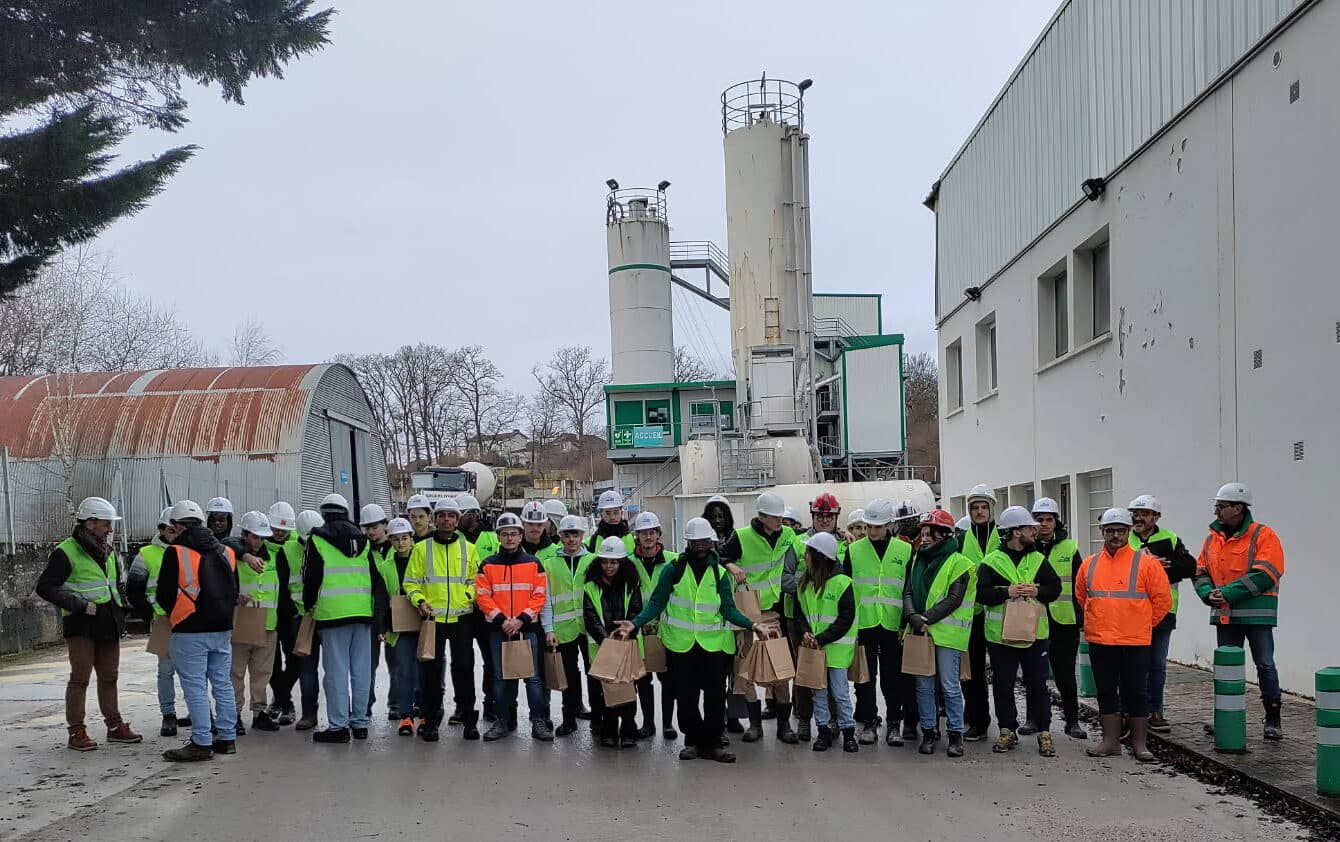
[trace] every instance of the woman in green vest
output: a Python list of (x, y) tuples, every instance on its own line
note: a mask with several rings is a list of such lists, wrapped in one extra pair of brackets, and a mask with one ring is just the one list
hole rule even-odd
[[(640, 579), (644, 601), (650, 594), (655, 580), (662, 566), (677, 559), (677, 554), (666, 550), (661, 543), (662, 532), (658, 516), (649, 510), (637, 514), (632, 526), (635, 543), (633, 552), (630, 558)], [(639, 739), (652, 737), (656, 729), (655, 724), (653, 674), (649, 673), (636, 684), (643, 716), (643, 724), (638, 732)], [(661, 685), (661, 717), (664, 740), (676, 740), (679, 734), (673, 727), (674, 695), (668, 671), (654, 674)], [(654, 625), (647, 633), (655, 633)]]
[[(165, 550), (177, 533), (177, 528), (170, 523), (169, 507), (162, 510), (157, 526), (157, 533), (151, 543), (140, 548), (133, 561), (127, 577), (127, 590), (131, 605), (141, 614), (150, 618), (152, 623), (170, 624), (156, 600), (157, 582)], [(166, 653), (157, 656), (157, 693), (162, 719), (160, 736), (173, 737), (177, 735), (179, 726), (190, 727), (189, 717), (177, 718), (175, 703), (175, 673), (170, 655)]]
[(850, 753), (858, 751), (851, 689), (847, 674), (855, 656), (857, 602), (851, 578), (838, 571), (838, 547), (836, 537), (824, 531), (807, 537), (805, 544), (805, 568), (797, 587), (798, 610), (795, 618), (800, 627), (802, 645), (817, 646), (824, 650), (829, 687), (813, 692), (813, 707), (818, 727), (818, 734), (812, 751), (821, 752), (828, 750), (837, 739), (837, 731), (828, 725), (835, 717), (843, 739), (843, 750)]
[[(586, 567), (584, 574), (583, 622), (588, 639), (589, 655), (593, 662), (600, 644), (640, 613), (643, 606), (641, 581), (620, 537), (606, 537), (598, 547), (597, 562)], [(629, 748), (635, 746), (638, 738), (636, 719), (637, 705), (632, 701), (612, 709), (606, 707), (601, 686), (597, 681), (592, 688), (591, 701), (593, 716), (600, 724), (600, 745), (609, 748)]]

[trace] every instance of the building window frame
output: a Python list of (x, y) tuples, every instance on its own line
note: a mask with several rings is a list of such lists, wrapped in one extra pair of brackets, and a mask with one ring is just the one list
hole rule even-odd
[(1044, 366), (1071, 353), (1072, 347), (1070, 332), (1070, 293), (1071, 276), (1067, 259), (1063, 258), (1038, 277), (1038, 365)]
[(945, 379), (946, 397), (945, 404), (948, 415), (962, 410), (964, 405), (963, 382), (963, 367), (962, 338), (960, 337), (948, 344), (945, 351)]
[(999, 390), (998, 336), (996, 313), (992, 311), (976, 323), (975, 330), (976, 348), (977, 392), (979, 401), (996, 395)]
[(1072, 282), (1071, 307), (1072, 345), (1087, 345), (1111, 334), (1112, 318), (1112, 253), (1110, 229), (1105, 225), (1076, 248), (1072, 255)]

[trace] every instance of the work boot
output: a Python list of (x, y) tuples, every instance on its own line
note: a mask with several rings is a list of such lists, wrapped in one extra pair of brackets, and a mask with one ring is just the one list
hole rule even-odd
[(777, 704), (777, 737), (780, 742), (787, 744), (797, 745), (800, 741), (791, 724), (791, 718), (792, 704)]
[(1150, 714), (1149, 719), (1149, 730), (1159, 733), (1169, 733), (1171, 730), (1171, 724), (1166, 720), (1161, 712), (1155, 712)]
[(1272, 703), (1265, 703), (1265, 711), (1266, 711), (1263, 736), (1266, 740), (1278, 741), (1283, 739), (1283, 734), (1281, 716), (1281, 702), (1277, 701)]
[(398, 735), (403, 736), (414, 736), (414, 723), (412, 718), (405, 717), (401, 719), (398, 730)]
[(551, 743), (554, 739), (554, 731), (552, 726), (548, 720), (540, 719), (534, 719), (531, 721), (532, 727), (532, 737), (537, 740)]
[(963, 739), (968, 742), (978, 742), (984, 740), (988, 735), (988, 728), (983, 728), (976, 725), (970, 724), (963, 736)]
[(859, 744), (855, 734), (855, 726), (842, 728), (843, 742), (843, 751), (847, 753), (854, 753), (859, 751)]
[(289, 704), (283, 706), (280, 713), (276, 721), (281, 727), (295, 724), (295, 710), (293, 705)]
[(914, 722), (905, 722), (903, 726), (902, 737), (905, 742), (910, 742), (916, 740), (918, 735), (918, 725)]
[(807, 719), (799, 722), (796, 730), (796, 734), (799, 741), (807, 743), (811, 741), (812, 737), (811, 726), (811, 721)]
[(892, 747), (902, 747), (904, 743), (901, 729), (897, 723), (891, 723), (886, 728), (886, 736), (885, 741), (887, 746)]
[(179, 717), (177, 719), (177, 723), (179, 727), (184, 728), (191, 728), (191, 720), (188, 714), (187, 716)]
[(1078, 724), (1077, 720), (1066, 724), (1064, 731), (1070, 738), (1078, 740), (1086, 740), (1088, 736), (1087, 731)]
[(874, 745), (878, 740), (878, 724), (873, 721), (863, 724), (859, 738), (859, 743), (867, 745)]
[(1041, 756), (1046, 757), (1055, 757), (1056, 753), (1052, 734), (1048, 731), (1042, 731), (1037, 734), (1038, 751)]
[(212, 753), (216, 755), (235, 755), (237, 752), (235, 740), (224, 740), (216, 739), (211, 747)]
[(947, 751), (947, 756), (955, 758), (964, 756), (963, 733), (949, 730), (948, 735), (949, 739)]
[(447, 726), (457, 726), (463, 724), (461, 708), (456, 708), (447, 720)]
[(749, 726), (741, 738), (742, 742), (750, 743), (759, 741), (762, 737), (762, 704), (756, 701), (747, 703), (749, 718)]
[(1017, 730), (1017, 734), (1020, 736), (1029, 736), (1037, 733), (1037, 727), (1033, 722), (1026, 720)]
[(815, 752), (823, 752), (828, 750), (832, 745), (835, 740), (837, 735), (836, 731), (825, 726), (818, 727), (818, 735), (814, 742), (812, 749)]
[(313, 741), (318, 743), (341, 744), (348, 744), (351, 738), (350, 733), (348, 728), (327, 728), (329, 729), (315, 731), (313, 734)]
[(571, 735), (577, 730), (577, 726), (575, 718), (564, 718), (555, 731), (555, 736), (560, 737), (565, 737)]
[(934, 754), (938, 740), (934, 729), (922, 729), (921, 733), (922, 735), (920, 744), (918, 746), (918, 752), (923, 755), (930, 755)]
[(1014, 730), (1001, 727), (999, 731), (998, 737), (992, 748), (993, 753), (1005, 753), (1015, 748), (1018, 744), (1018, 738)]
[(483, 736), (483, 741), (495, 741), (508, 736), (510, 732), (508, 728), (505, 720), (495, 717), (487, 732)]
[(439, 728), (430, 724), (426, 724), (418, 730), (420, 738), (425, 742), (438, 742), (440, 738)]
[(122, 721), (115, 727), (109, 728), (106, 739), (108, 743), (135, 744), (142, 742), (143, 738), (139, 733), (134, 732), (126, 722)]
[(1099, 757), (1120, 756), (1122, 752), (1120, 737), (1122, 722), (1122, 718), (1120, 714), (1101, 715), (1102, 739), (1098, 745), (1086, 749), (1086, 755), (1092, 757)]
[(82, 752), (92, 751), (98, 749), (98, 744), (87, 733), (85, 726), (74, 726), (69, 729), (68, 748)]
[(679, 759), (682, 761), (694, 760), (699, 758), (699, 752), (697, 748), (693, 746), (687, 746), (679, 751)]
[(641, 727), (636, 730), (635, 735), (635, 739), (647, 739), (654, 736), (656, 732), (656, 728), (654, 720), (648, 719)]
[(733, 753), (722, 748), (716, 748), (708, 751), (708, 759), (721, 763), (732, 764), (736, 762), (736, 757)]
[(358, 740), (367, 740), (369, 736), (369, 729), (366, 727), (358, 727), (356, 726), (351, 728), (351, 734), (353, 739)]
[(761, 712), (761, 718), (764, 720), (770, 720), (775, 718), (779, 715), (777, 703), (774, 699), (768, 698), (765, 702)]
[(253, 714), (251, 725), (252, 729), (261, 731), (272, 732), (279, 730), (279, 725), (270, 716), (267, 711), (260, 711)]
[(317, 724), (317, 718), (315, 714), (309, 715), (305, 714), (296, 722), (295, 731), (308, 731), (314, 729)]
[(462, 713), (463, 739), (470, 741), (475, 741), (480, 739), (480, 733), (478, 727), (478, 715), (475, 711), (471, 710)]
[(162, 719), (162, 724), (160, 730), (160, 736), (165, 737), (173, 737), (177, 736), (178, 730), (178, 721), (175, 715), (164, 715)]
[(1128, 717), (1128, 722), (1131, 734), (1132, 752), (1137, 762), (1148, 763), (1156, 762), (1157, 758), (1147, 747), (1148, 724), (1148, 717)]
[(163, 752), (162, 756), (166, 760), (172, 762), (198, 762), (212, 760), (214, 753), (212, 747), (196, 745), (193, 741), (189, 741), (180, 747)]
[(237, 736), (245, 736), (247, 732), (240, 714), (238, 715), (235, 727), (235, 732)]

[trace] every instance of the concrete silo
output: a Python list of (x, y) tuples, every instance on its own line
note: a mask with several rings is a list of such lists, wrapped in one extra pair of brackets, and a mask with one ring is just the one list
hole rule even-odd
[(619, 188), (617, 182), (609, 180), (611, 190), (607, 198), (607, 230), (612, 382), (616, 385), (669, 383), (674, 380), (674, 352), (668, 223), (666, 218), (665, 181), (655, 189)]

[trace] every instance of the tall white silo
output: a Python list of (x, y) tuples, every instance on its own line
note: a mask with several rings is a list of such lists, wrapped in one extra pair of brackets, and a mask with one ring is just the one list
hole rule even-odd
[(666, 218), (665, 181), (657, 189), (620, 188), (611, 180), (607, 203), (607, 232), (612, 382), (616, 384), (667, 383), (674, 380), (674, 352), (668, 223)]

